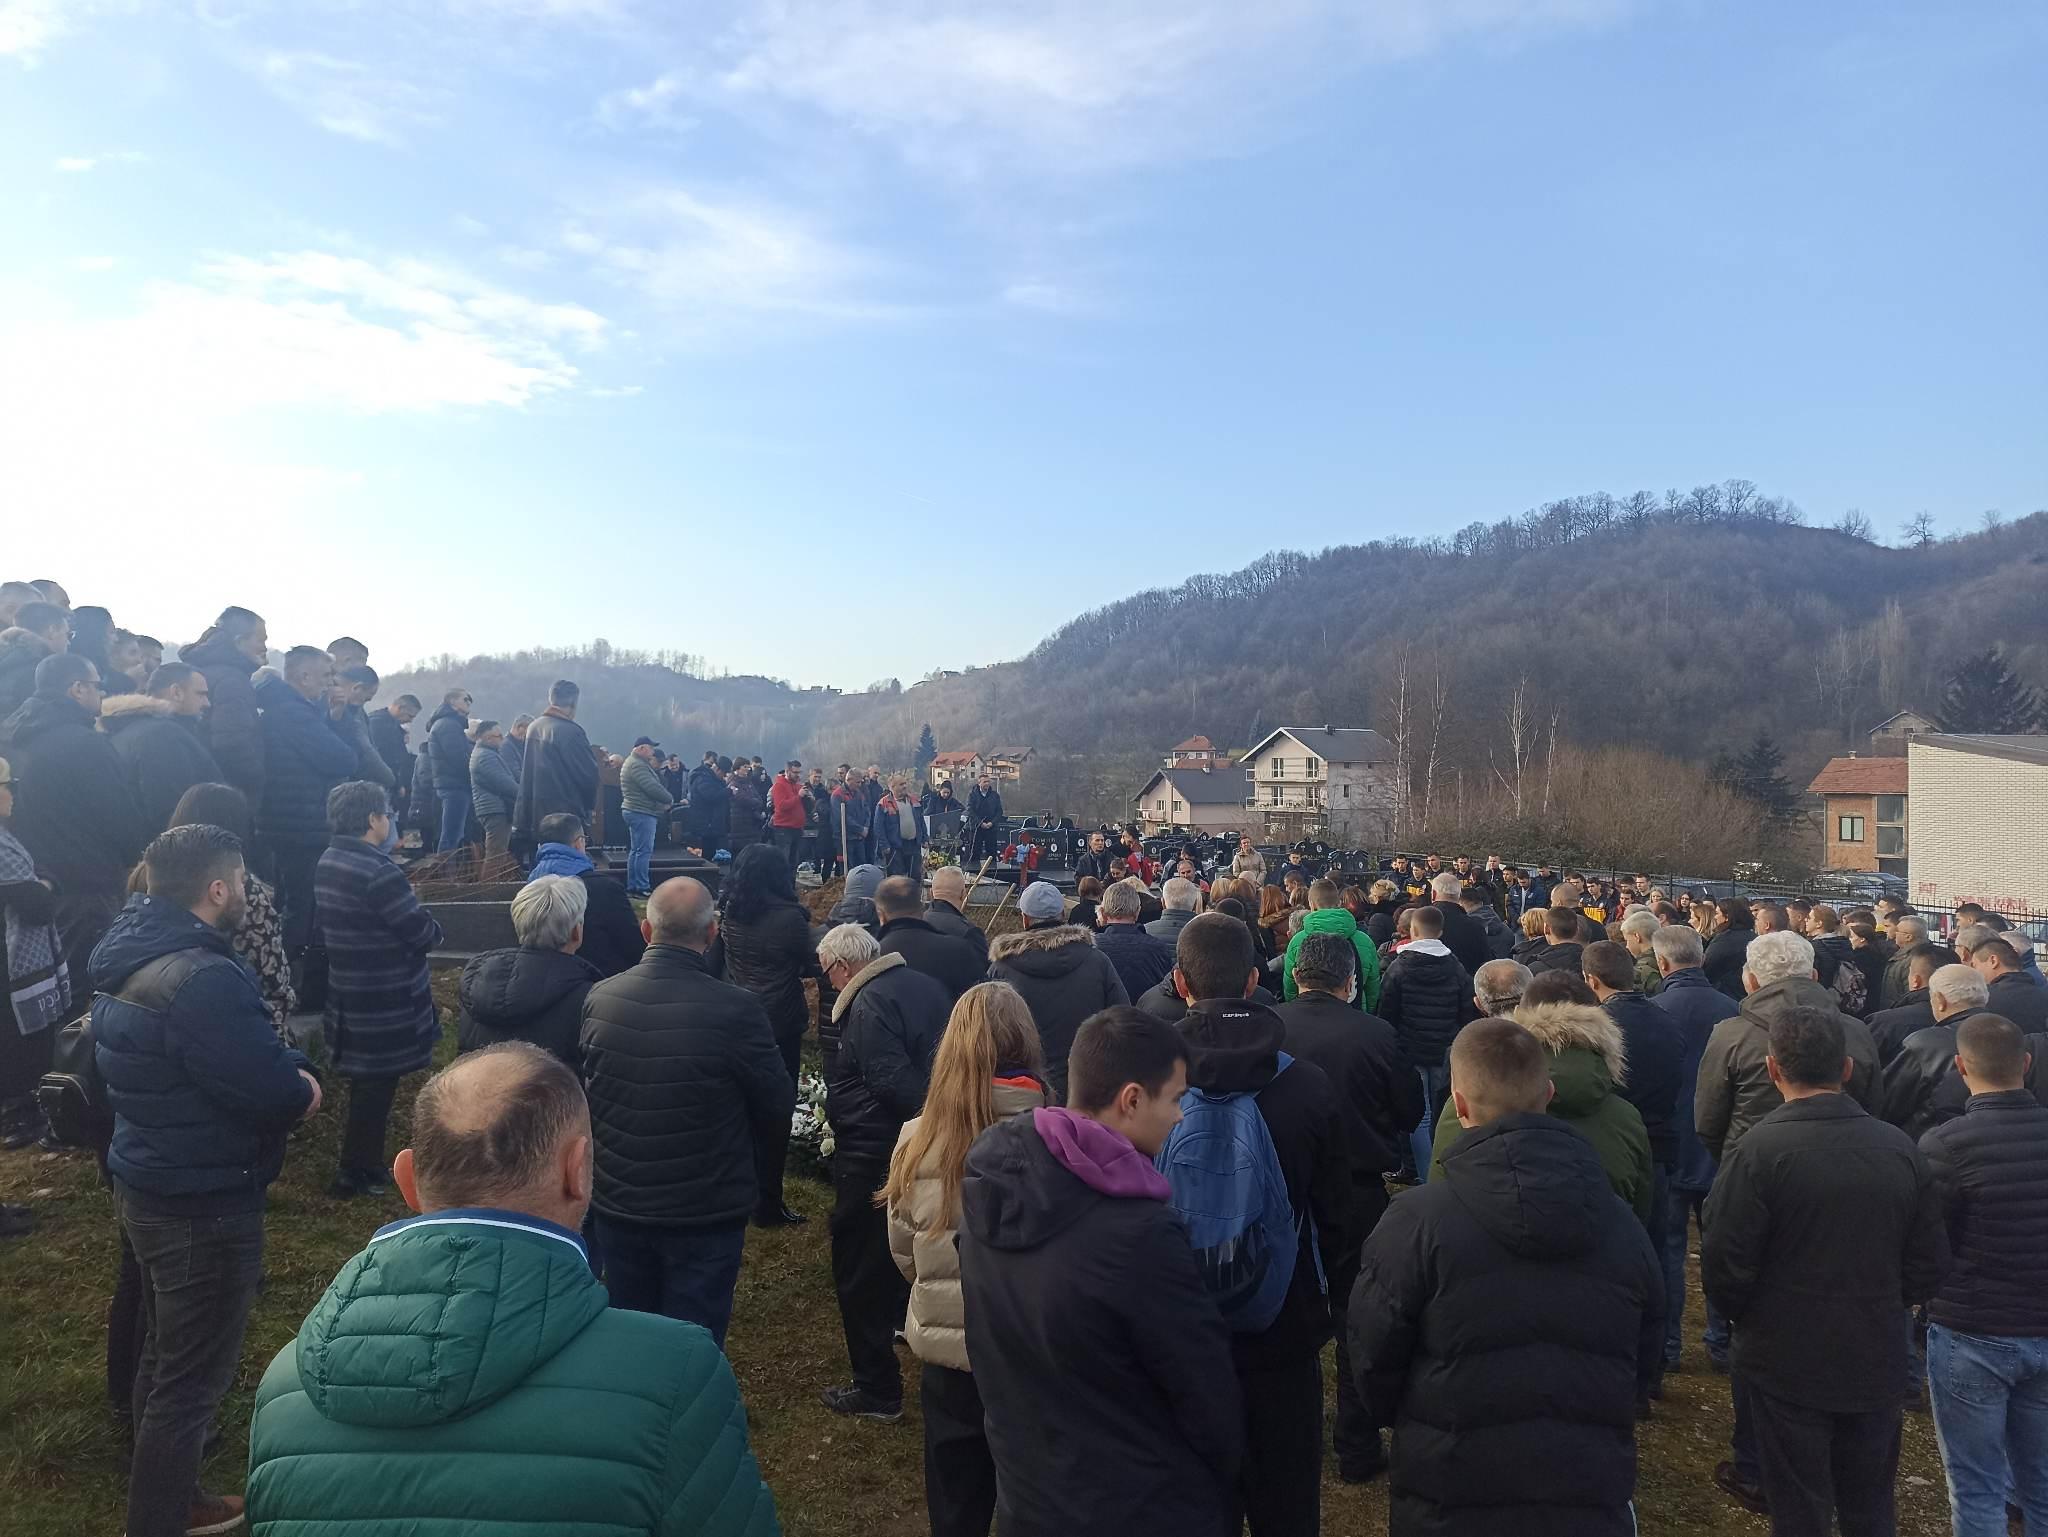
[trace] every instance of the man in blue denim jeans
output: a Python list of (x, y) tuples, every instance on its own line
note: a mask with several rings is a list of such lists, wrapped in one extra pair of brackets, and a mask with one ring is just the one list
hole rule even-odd
[(663, 782), (655, 766), (661, 748), (650, 737), (637, 738), (629, 755), (621, 764), (620, 779), (622, 810), (629, 834), (627, 889), (629, 896), (647, 897), (652, 892), (651, 861), (659, 820), (673, 808), (674, 796)]
[(106, 1161), (117, 1212), (142, 1274), (146, 1332), (133, 1395), (134, 1442), (126, 1515), (128, 1537), (165, 1537), (228, 1531), (241, 1522), (242, 1499), (203, 1493), (196, 1482), (209, 1425), (237, 1370), (247, 1320), (261, 1274), (265, 1190), (280, 1170), (289, 1128), (319, 1108), (322, 1094), (307, 1057), (280, 1041), (253, 974), (234, 958), (229, 939), (245, 908), (243, 850), (234, 834), (203, 824), (177, 827), (159, 836), (144, 853), (148, 895), (133, 897), (92, 955), (94, 1053), (115, 1123)]
[(1969, 1092), (1964, 1114), (1927, 1131), (1920, 1143), (1942, 1199), (1954, 1263), (1929, 1307), (1927, 1362), (1933, 1413), (1948, 1480), (1955, 1537), (2004, 1537), (2008, 1478), (2028, 1532), (2048, 1532), (2048, 1111), (2025, 1086), (2032, 1054), (2048, 1047), (2048, 1036), (2025, 1036), (2004, 1016), (1982, 1012), (1957, 1027), (1955, 1066)]

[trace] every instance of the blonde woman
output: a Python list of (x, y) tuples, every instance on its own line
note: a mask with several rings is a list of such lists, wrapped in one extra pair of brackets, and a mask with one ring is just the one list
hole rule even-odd
[(925, 1482), (932, 1537), (988, 1537), (996, 1501), (995, 1469), (984, 1432), (982, 1407), (967, 1355), (956, 1234), (965, 1161), (976, 1138), (995, 1123), (1055, 1103), (1043, 1077), (1041, 1043), (1027, 1003), (1007, 982), (987, 982), (969, 989), (955, 1005), (935, 1056), (923, 1113), (903, 1125), (879, 1201), (886, 1205), (890, 1248), (896, 1264), (912, 1285), (905, 1330), (907, 1342), (920, 1361)]
[(1710, 899), (1695, 897), (1689, 915), (1690, 922), (1704, 940), (1712, 938), (1717, 931), (1719, 919), (1718, 905)]

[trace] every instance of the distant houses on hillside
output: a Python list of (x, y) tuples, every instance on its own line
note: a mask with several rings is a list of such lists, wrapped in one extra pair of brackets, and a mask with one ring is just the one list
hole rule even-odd
[(1168, 750), (1162, 765), (1132, 797), (1138, 820), (1149, 835), (1174, 827), (1209, 833), (1249, 832), (1263, 841), (1323, 840), (1339, 847), (1381, 847), (1391, 843), (1396, 805), (1393, 747), (1375, 729), (1327, 724), (1319, 727), (1285, 727), (1274, 730), (1238, 758), (1218, 750), (1209, 737), (1196, 735)]
[(933, 783), (951, 781), (960, 796), (986, 772), (999, 786), (1017, 784), (1021, 779), (1024, 765), (1035, 756), (1035, 749), (1028, 747), (1008, 747), (983, 750), (959, 749), (939, 752), (932, 761), (928, 776)]

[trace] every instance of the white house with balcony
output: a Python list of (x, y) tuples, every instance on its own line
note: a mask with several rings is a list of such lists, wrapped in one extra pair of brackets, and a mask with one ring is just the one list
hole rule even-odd
[(1241, 758), (1245, 812), (1270, 839), (1287, 841), (1318, 837), (1342, 848), (1378, 847), (1392, 842), (1396, 802), (1393, 747), (1373, 728), (1324, 726), (1277, 728)]

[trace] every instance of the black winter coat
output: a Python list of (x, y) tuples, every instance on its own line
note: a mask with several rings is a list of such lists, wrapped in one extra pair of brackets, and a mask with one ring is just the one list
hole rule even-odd
[(1397, 1196), (1367, 1242), (1348, 1311), (1350, 1358), (1373, 1423), (1394, 1427), (1390, 1480), (1391, 1530), (1409, 1537), (1634, 1537), (1635, 1404), (1661, 1369), (1664, 1287), (1644, 1228), (1611, 1189), (1591, 1144), (1568, 1124), (1545, 1114), (1515, 1114), (1469, 1132), (1443, 1156), (1441, 1176)]
[(1757, 937), (1753, 927), (1722, 929), (1707, 944), (1702, 968), (1710, 981), (1720, 990), (1739, 1002), (1745, 995), (1742, 979), (1748, 944)]
[(414, 759), (407, 740), (407, 728), (386, 709), (380, 709), (368, 717), (368, 730), (374, 747), (392, 774), (396, 791), (401, 794), (410, 791), (414, 769)]
[(470, 760), (472, 744), (467, 735), (468, 719), (444, 702), (430, 716), (425, 734), (436, 785), (445, 793), (454, 789), (468, 790), (470, 786)]
[(786, 1154), (795, 1092), (760, 1003), (749, 992), (712, 978), (701, 955), (675, 946), (655, 945), (632, 970), (591, 986), (585, 1002), (581, 1046), (596, 1149), (593, 1206), (602, 1215), (668, 1228), (735, 1228), (756, 1210), (761, 1170), (779, 1168)]
[[(1176, 990), (1170, 973), (1132, 1001), (1135, 1006), (1156, 1017), (1171, 1023), (1178, 1023), (1185, 1018), (1188, 1005)], [(1256, 986), (1246, 1001), (1268, 1008), (1277, 1008), (1282, 1000), (1262, 986)]]
[(602, 979), (596, 969), (579, 956), (521, 946), (482, 953), (466, 963), (459, 982), (458, 1052), (467, 1052), (508, 1040), (525, 1041), (553, 1054), (581, 1076), (580, 1036), (584, 1001), (592, 985)]
[(1757, 1122), (1723, 1160), (1704, 1212), (1701, 1269), (1704, 1294), (1735, 1323), (1735, 1373), (1771, 1397), (1836, 1414), (1896, 1409), (1908, 1366), (1903, 1310), (1929, 1300), (1949, 1262), (1938, 1193), (1929, 1169), (1910, 1138), (1866, 1113), (1844, 1093), (1827, 1093), (1784, 1103)]
[(966, 940), (947, 935), (922, 917), (893, 919), (883, 924), (881, 931), (882, 953), (902, 955), (908, 965), (939, 982), (949, 994), (949, 1002), (956, 1002), (966, 991), (987, 978), (987, 962)]
[(2026, 1036), (2048, 1031), (2048, 990), (2040, 987), (2018, 972), (2005, 972), (1990, 981), (1988, 1012), (2010, 1019)]
[(1629, 991), (1608, 999), (1602, 1007), (1622, 1031), (1626, 1060), (1626, 1081), (1616, 1087), (1620, 1097), (1637, 1108), (1648, 1134), (1653, 1161), (1675, 1167), (1679, 1157), (1679, 1122), (1681, 1113), (1689, 1123), (1692, 1113), (1691, 1095), (1685, 1093), (1686, 1038), (1671, 1014), (1641, 992)]
[(1888, 1070), (1906, 1040), (1916, 1032), (1933, 1026), (1935, 1021), (1927, 988), (1923, 986), (1907, 993), (1894, 1007), (1871, 1013), (1868, 1018), (1868, 1026), (1878, 1051), (1880, 1065)]
[(1964, 1009), (1942, 1022), (1926, 1026), (1907, 1037), (1885, 1072), (1875, 1111), (1885, 1121), (1901, 1129), (1915, 1141), (1934, 1126), (1961, 1115), (1970, 1094), (1953, 1064), (1957, 1050), (1957, 1028), (1969, 1017), (1989, 1010)]
[(1088, 1017), (1106, 1008), (1132, 1001), (1111, 961), (1096, 948), (1091, 931), (1062, 923), (1000, 936), (990, 946), (990, 979), (1005, 981), (1017, 989), (1029, 1006), (1041, 1040), (1047, 1082), (1061, 1102), (1065, 1103), (1067, 1060), (1075, 1033)]
[(1147, 933), (1143, 926), (1135, 923), (1105, 923), (1094, 931), (1096, 947), (1113, 965), (1129, 997), (1136, 1000), (1164, 979), (1169, 979), (1175, 964), (1175, 943)]
[(1432, 904), (1443, 917), (1442, 941), (1470, 976), (1495, 955), (1485, 927), (1457, 901), (1440, 901)]
[[(1348, 1142), (1353, 1187), (1383, 1192), (1381, 1174), (1398, 1167), (1410, 1133), (1418, 1126), (1424, 1109), (1420, 1081), (1405, 1057), (1395, 1030), (1387, 1021), (1323, 992), (1307, 992), (1273, 1010), (1284, 1026), (1283, 1049), (1296, 1058), (1316, 1064), (1327, 1077), (1336, 1096)], [(1353, 1243), (1363, 1243), (1363, 1232), (1352, 1234)]]
[(10, 829), (33, 857), (39, 873), (50, 879), (61, 894), (95, 893), (117, 897), (124, 891), (127, 876), (152, 834), (132, 795), (125, 769), (109, 738), (94, 728), (94, 718), (68, 696), (34, 695), (0, 727), (0, 755), (9, 758), (15, 797)]
[[(1888, 1006), (1882, 999), (1885, 974), (1890, 961), (1896, 953), (1896, 947), (1880, 933), (1861, 948), (1855, 948), (1852, 939), (1851, 961), (1863, 971), (1866, 983), (1866, 1014)], [(1894, 1004), (1902, 1002), (1901, 998), (1892, 1000)]]
[(1462, 1026), (1476, 1016), (1471, 977), (1453, 955), (1420, 949), (1421, 942), (1409, 944), (1395, 953), (1381, 980), (1379, 1014), (1393, 1025), (1411, 1066), (1435, 1066), (1444, 1062), (1452, 1040)]
[(180, 798), (195, 784), (223, 782), (220, 769), (198, 733), (199, 720), (173, 717), (169, 704), (145, 696), (133, 695), (103, 700), (100, 729), (109, 737), (126, 773), (130, 790), (152, 836), (167, 828)]
[(961, 939), (975, 949), (984, 979), (988, 964), (988, 938), (980, 926), (967, 919), (960, 911), (947, 903), (934, 901), (926, 908), (924, 920), (939, 933)]
[(744, 920), (726, 917), (720, 927), (719, 946), (723, 956), (714, 956), (711, 964), (733, 983), (760, 998), (778, 1041), (801, 1036), (809, 1023), (802, 980), (819, 975), (814, 936), (807, 911), (797, 902), (776, 902), (767, 909)]
[(689, 824), (697, 840), (708, 840), (707, 854), (725, 840), (730, 790), (713, 765), (701, 764), (691, 770), (689, 781)]
[(252, 678), (259, 665), (242, 654), (225, 634), (210, 630), (200, 641), (180, 648), (179, 659), (200, 669), (208, 679), (210, 704), (207, 722), (207, 743), (227, 782), (245, 791), (253, 813), (262, 803), (266, 776), (266, 744)]
[(977, 785), (968, 795), (965, 805), (965, 819), (967, 832), (970, 836), (979, 829), (983, 821), (993, 821), (996, 830), (1001, 831), (1005, 816), (1000, 791), (993, 787), (985, 793)]
[(869, 964), (850, 981), (833, 1008), (838, 1040), (826, 1074), (827, 1116), (836, 1137), (835, 1163), (842, 1169), (870, 1169), (879, 1185), (904, 1122), (922, 1112), (933, 1056), (949, 1019), (952, 1001), (941, 984), (908, 966), (900, 956), (889, 955)]
[(584, 940), (578, 954), (604, 977), (613, 977), (639, 964), (647, 947), (638, 916), (621, 882), (591, 871), (581, 876), (587, 892)]
[(514, 832), (537, 844), (540, 822), (550, 815), (566, 812), (581, 818), (588, 833), (598, 800), (598, 770), (587, 734), (574, 720), (554, 713), (550, 708), (531, 723), (521, 767), (519, 798), (513, 812)]
[(1576, 941), (1551, 943), (1546, 940), (1522, 958), (1533, 973), (1555, 970), (1565, 971), (1574, 976), (1583, 975), (1583, 945)]
[(299, 694), (280, 678), (269, 678), (256, 692), (261, 705), (265, 769), (263, 797), (255, 812), (257, 833), (280, 843), (324, 846), (329, 838), (326, 807), (328, 793), (355, 773), (356, 750), (323, 708)]
[(1233, 1333), (1232, 1354), (1240, 1370), (1296, 1363), (1313, 1356), (1332, 1335), (1326, 1275), (1361, 1240), (1351, 1229), (1356, 1207), (1350, 1158), (1350, 1142), (1335, 1089), (1319, 1067), (1303, 1058), (1278, 1071), (1286, 1028), (1276, 1011), (1248, 1001), (1208, 1001), (1192, 1006), (1179, 1026), (1189, 1049), (1189, 1088), (1216, 1094), (1252, 1092), (1269, 1133), (1301, 1234), (1300, 1247), (1289, 1290), (1274, 1323), (1259, 1333)]
[(1960, 1332), (1996, 1338), (2048, 1336), (2048, 1113), (2031, 1092), (2021, 1089), (1972, 1095), (1962, 1115), (1928, 1131), (1919, 1143), (1940, 1195), (1954, 1264), (1928, 1308), (1931, 1321)]
[(990, 1127), (969, 1150), (962, 1186), (957, 1246), (969, 1352), (986, 1413), (986, 1433), (1000, 1483), (997, 1529), (1006, 1537), (1226, 1537), (1231, 1499), (1243, 1453), (1244, 1413), (1223, 1320), (1203, 1284), (1184, 1226), (1162, 1199), (1141, 1193), (1112, 1194), (1090, 1186), (1053, 1155), (1029, 1114)]

